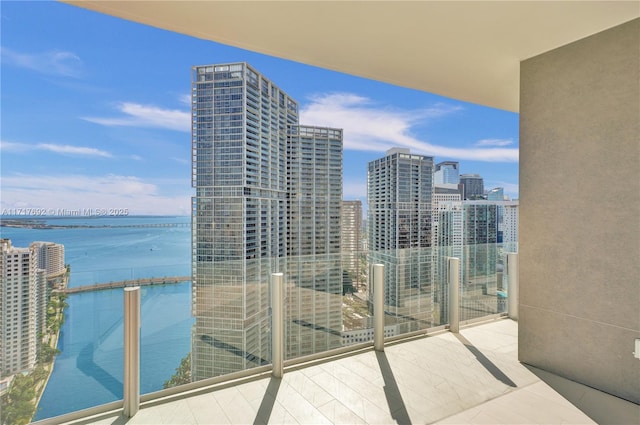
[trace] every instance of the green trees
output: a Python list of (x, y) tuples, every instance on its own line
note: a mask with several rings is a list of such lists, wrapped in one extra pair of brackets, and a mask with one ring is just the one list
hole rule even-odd
[(35, 412), (35, 382), (33, 374), (25, 375), (18, 374), (14, 377), (8, 390), (2, 397), (2, 408), (0, 415), (2, 424), (22, 425), (30, 423), (32, 417)]
[(55, 357), (61, 351), (51, 345), (55, 334), (59, 331), (64, 319), (63, 309), (69, 306), (66, 301), (67, 295), (59, 292), (53, 292), (47, 305), (46, 320), (46, 335), (39, 335), (37, 351), (37, 365), (28, 375), (19, 374), (15, 375), (6, 393), (1, 396), (0, 420), (1, 424), (21, 425), (30, 423), (36, 409), (36, 390), (42, 391)]
[(60, 355), (60, 350), (51, 346), (47, 344), (40, 343), (38, 352), (37, 356), (37, 360), (39, 364), (49, 363), (53, 362), (55, 356)]
[(168, 388), (189, 383), (191, 382), (191, 353), (189, 353), (183, 358), (182, 358), (179, 366), (169, 380), (165, 381), (162, 388)]

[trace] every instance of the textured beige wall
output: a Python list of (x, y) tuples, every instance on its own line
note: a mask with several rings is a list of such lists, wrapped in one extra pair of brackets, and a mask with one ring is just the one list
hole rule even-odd
[(640, 18), (522, 62), (521, 67), (520, 182), (520, 269), (519, 356), (521, 361), (640, 404), (640, 360), (633, 357), (634, 339), (640, 336)]

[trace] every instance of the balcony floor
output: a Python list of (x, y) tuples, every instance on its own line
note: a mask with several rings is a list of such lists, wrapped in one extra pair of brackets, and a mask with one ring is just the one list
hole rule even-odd
[[(128, 421), (117, 412), (84, 419), (78, 423), (107, 424), (394, 424), (590, 424), (597, 423), (551, 387), (556, 388), (573, 401), (584, 400), (596, 411), (595, 419), (601, 423), (599, 416), (624, 423), (637, 423), (634, 419), (640, 419), (640, 406), (616, 398), (521, 364), (517, 359), (517, 321), (498, 320), (461, 330), (460, 334), (445, 333), (386, 346), (383, 353), (367, 351), (314, 365), (286, 371), (282, 379), (266, 378), (190, 396), (182, 395), (163, 402), (153, 401)], [(565, 382), (554, 385), (554, 379)]]

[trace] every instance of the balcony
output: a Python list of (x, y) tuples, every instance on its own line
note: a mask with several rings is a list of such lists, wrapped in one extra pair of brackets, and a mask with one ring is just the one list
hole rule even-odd
[[(60, 361), (74, 364), (79, 370), (64, 372), (82, 375), (84, 393), (108, 390), (111, 394), (98, 406), (40, 420), (37, 424), (80, 423), (208, 423), (505, 423), (605, 423), (613, 418), (619, 423), (633, 423), (640, 412), (636, 405), (520, 363), (518, 359), (518, 322), (507, 318), (505, 292), (510, 278), (508, 266), (503, 274), (504, 257), (499, 254), (497, 265), (481, 276), (462, 270), (465, 281), (460, 287), (459, 317), (462, 328), (458, 333), (450, 323), (455, 317), (453, 305), (442, 308), (437, 301), (453, 299), (437, 291), (436, 284), (425, 296), (435, 302), (428, 309), (434, 318), (428, 325), (405, 315), (394, 317), (385, 316), (385, 345), (380, 351), (369, 333), (363, 342), (301, 356), (297, 352), (285, 354), (283, 378), (273, 376), (276, 355), (269, 350), (256, 354), (266, 359), (245, 369), (163, 390), (153, 389), (149, 364), (167, 357), (166, 347), (182, 345), (233, 358), (231, 351), (245, 352), (213, 337), (206, 340), (198, 337), (199, 327), (181, 324), (181, 317), (165, 317), (168, 306), (188, 300), (190, 291), (187, 283), (162, 287), (149, 287), (142, 304), (141, 406), (132, 418), (125, 418), (122, 397), (122, 351), (123, 313), (102, 298), (95, 297), (93, 309), (71, 298), (70, 325), (62, 348), (74, 352), (73, 346), (91, 347), (89, 368), (84, 348), (75, 361), (72, 354)], [(299, 320), (288, 313), (285, 300), (285, 346), (292, 343), (290, 333), (295, 330), (300, 342), (311, 334), (314, 341), (329, 329), (319, 326), (299, 326)], [(166, 273), (189, 268), (185, 265), (121, 271), (120, 275), (142, 284), (148, 279), (138, 277), (161, 271)], [(334, 297), (324, 292), (293, 287), (283, 282), (287, 300), (300, 290), (303, 304), (308, 306), (315, 297)], [(236, 297), (218, 301), (203, 289), (210, 299), (197, 298), (202, 306), (218, 305), (229, 308)], [(76, 327), (85, 324), (93, 322), (92, 342), (80, 341)], [(348, 329), (367, 330), (372, 320), (350, 320)], [(79, 284), (84, 279), (94, 280), (107, 272), (92, 272), (74, 275)], [(324, 265), (315, 257), (302, 257), (302, 264)], [(420, 304), (415, 293), (400, 292), (400, 296), (411, 296), (409, 305)], [(162, 296), (154, 299), (152, 288), (162, 289)], [(397, 329), (419, 328), (409, 333), (397, 334)], [(108, 298), (119, 298), (118, 289), (112, 289)], [(450, 282), (457, 275), (443, 270)], [(105, 320), (106, 316), (115, 316), (115, 325)], [(80, 307), (92, 311), (80, 316)], [(455, 263), (447, 270), (459, 270)], [(99, 382), (87, 385), (87, 380)]]
[[(90, 411), (74, 413), (75, 418), (64, 423), (87, 424), (218, 424), (261, 423), (406, 424), (415, 423), (464, 424), (488, 423), (496, 424), (533, 423), (556, 424), (635, 423), (640, 413), (638, 406), (590, 388), (522, 364), (517, 359), (517, 322), (507, 319), (498, 319), (462, 329), (459, 334), (444, 332), (386, 345), (382, 353), (367, 347), (358, 351), (287, 367), (282, 379), (270, 377), (268, 371), (213, 385), (143, 402), (140, 410), (133, 418), (125, 419), (118, 408), (92, 416)], [(38, 423), (59, 423), (55, 419)]]
[[(520, 321), (520, 358), (638, 402), (638, 362), (631, 354), (634, 340), (638, 338), (638, 244), (637, 220), (640, 203), (637, 174), (637, 113), (638, 109), (637, 36), (629, 37), (628, 31), (638, 33), (638, 8), (635, 2), (515, 2), (508, 5), (490, 3), (485, 15), (500, 25), (486, 25), (487, 19), (474, 19), (481, 27), (469, 25), (470, 4), (451, 4), (465, 10), (429, 10), (429, 2), (420, 5), (423, 13), (407, 12), (421, 21), (414, 28), (433, 30), (435, 35), (420, 33), (410, 37), (408, 19), (388, 20), (390, 9), (379, 9), (382, 24), (366, 26), (361, 39), (352, 40), (353, 25), (363, 14), (358, 2), (333, 15), (337, 20), (330, 33), (340, 41), (330, 44), (324, 20), (317, 20), (322, 37), (298, 29), (308, 37), (298, 44), (308, 58), (310, 52), (328, 52), (333, 58), (316, 62), (351, 73), (371, 75), (382, 80), (390, 72), (388, 64), (405, 63), (407, 59), (423, 58), (427, 65), (409, 63), (387, 79), (428, 90), (515, 110), (520, 107), (522, 116), (521, 148), (521, 197), (526, 211), (521, 220), (523, 261), (521, 280), (523, 284), (523, 306), (529, 315)], [(279, 32), (260, 28), (255, 22), (243, 26), (242, 34), (232, 31), (238, 27), (221, 13), (201, 13), (200, 8), (177, 8), (179, 13), (190, 9), (200, 16), (204, 26), (221, 31), (207, 38), (233, 41), (245, 34), (264, 39), (269, 51), (283, 40)], [(188, 23), (180, 28), (193, 28), (198, 19), (162, 9), (178, 2), (143, 6), (145, 2), (120, 2), (134, 11), (120, 14), (142, 20), (154, 11), (165, 12), (172, 22)], [(300, 6), (292, 6), (288, 15), (275, 10), (270, 15), (255, 12), (249, 15), (275, 29), (274, 18), (310, 27), (310, 21), (294, 17)], [(300, 370), (286, 372), (274, 399), (290, 409), (297, 399), (283, 396), (285, 385)], [(145, 419), (143, 415), (181, 401), (147, 402), (132, 422)], [(437, 40), (435, 52), (450, 58), (468, 58), (468, 64), (449, 63), (427, 53), (428, 40)], [(475, 92), (499, 94), (506, 92), (507, 102), (471, 94), (465, 78), (477, 80)], [(345, 56), (347, 63), (338, 64), (334, 49), (322, 49), (313, 42), (342, 47), (351, 54)], [(616, 164), (618, 186), (595, 170), (603, 170), (603, 164)], [(486, 406), (534, 387), (517, 387), (481, 406)], [(503, 56), (475, 54), (481, 46), (494, 46)], [(421, 86), (402, 74), (407, 69), (414, 70), (418, 82), (429, 82), (430, 86)], [(258, 415), (270, 383), (267, 379), (253, 421), (260, 422)], [(426, 72), (443, 62), (443, 78)], [(619, 422), (638, 423), (637, 404), (630, 417)], [(525, 408), (516, 402), (506, 411), (522, 414)], [(120, 423), (117, 413), (95, 419)], [(414, 341), (387, 347), (386, 356), (396, 347), (410, 346)], [(621, 199), (625, 201), (624, 208), (600, 208), (601, 204), (618, 206)], [(230, 26), (211, 25), (211, 17), (216, 15), (220, 24), (228, 22)], [(402, 374), (389, 359), (397, 382)], [(210, 393), (217, 395), (245, 384), (240, 384)], [(376, 31), (395, 22), (397, 30)], [(275, 401), (269, 419), (277, 423)], [(485, 65), (488, 73), (467, 72)], [(461, 31), (448, 31), (452, 22), (457, 22)], [(179, 396), (187, 403), (202, 395), (186, 398), (187, 392)], [(605, 412), (604, 405), (595, 400), (590, 404)], [(408, 396), (402, 402), (411, 419)], [(373, 37), (377, 34), (388, 39), (388, 43), (381, 43)], [(285, 47), (281, 57), (296, 58)], [(425, 23), (428, 17), (448, 28)], [(343, 359), (307, 368), (339, 364)], [(469, 418), (469, 422), (482, 422), (482, 415)], [(472, 329), (463, 329), (461, 334), (473, 342), (468, 332)], [(496, 83), (495, 89), (487, 90), (487, 81)], [(366, 40), (375, 51), (361, 48)], [(318, 16), (303, 9), (301, 16)], [(533, 40), (544, 40), (544, 45), (532, 45)], [(310, 3), (311, 7), (326, 8), (330, 6)], [(445, 336), (435, 335), (424, 340), (436, 340)], [(460, 45), (471, 50), (454, 51)], [(377, 57), (382, 61), (374, 65), (370, 62)], [(592, 400), (585, 390), (582, 399)], [(358, 64), (363, 68), (355, 70), (350, 64)], [(598, 21), (587, 28), (581, 24)], [(351, 56), (361, 51), (362, 59)], [(419, 50), (421, 55), (405, 55)], [(148, 421), (165, 420), (160, 416)], [(157, 26), (159, 19), (149, 19)], [(415, 39), (413, 47), (405, 44)], [(349, 31), (346, 36), (337, 29)], [(612, 141), (619, 141), (612, 150)]]

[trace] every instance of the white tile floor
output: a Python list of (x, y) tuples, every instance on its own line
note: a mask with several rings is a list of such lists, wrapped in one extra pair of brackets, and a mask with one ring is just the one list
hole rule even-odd
[(312, 366), (286, 372), (282, 379), (266, 378), (189, 397), (184, 397), (142, 408), (133, 418), (126, 420), (117, 412), (83, 420), (78, 423), (120, 424), (416, 424), (594, 424), (593, 420), (555, 391), (517, 360), (517, 323), (510, 320), (500, 320), (462, 330), (459, 335), (448, 333), (386, 346), (383, 354), (370, 351)]

